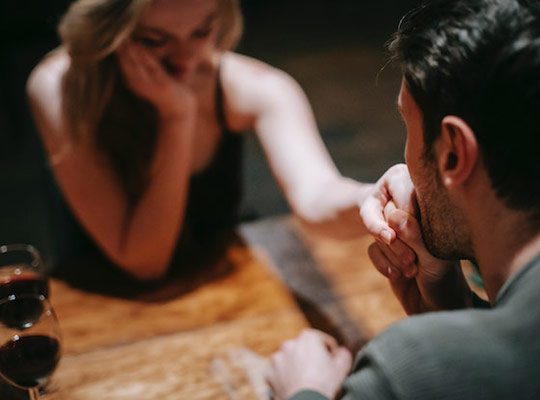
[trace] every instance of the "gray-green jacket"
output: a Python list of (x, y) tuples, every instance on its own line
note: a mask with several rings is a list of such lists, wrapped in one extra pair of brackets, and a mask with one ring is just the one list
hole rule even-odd
[[(429, 400), (462, 399), (487, 400), (510, 399), (540, 399), (540, 254), (503, 285), (498, 295), (495, 307), (486, 309), (468, 309), (459, 311), (430, 313), (411, 317), (396, 324), (370, 342), (358, 355), (353, 372), (344, 383), (344, 399), (381, 400), (392, 399)], [(303, 391), (294, 396), (289, 400), (326, 400), (324, 396), (311, 391)]]

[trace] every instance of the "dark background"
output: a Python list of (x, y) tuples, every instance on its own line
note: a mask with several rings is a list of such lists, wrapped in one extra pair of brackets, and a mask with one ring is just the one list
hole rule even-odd
[[(312, 104), (324, 141), (342, 173), (362, 181), (375, 181), (391, 164), (402, 161), (404, 133), (394, 108), (400, 80), (398, 71), (390, 67), (382, 70), (387, 58), (384, 46), (403, 14), (418, 2), (410, 0), (243, 0), (242, 5), (245, 18), (245, 32), (238, 51), (262, 60), (288, 72), (302, 85)], [(29, 242), (37, 244), (46, 254), (55, 240), (55, 232), (51, 231), (51, 219), (46, 188), (46, 169), (42, 150), (30, 117), (24, 92), (25, 81), (32, 68), (44, 54), (58, 44), (55, 26), (70, 0), (0, 0), (0, 242)], [(245, 209), (249, 215), (261, 217), (288, 212), (288, 208), (272, 177), (254, 136), (249, 135), (245, 157)]]

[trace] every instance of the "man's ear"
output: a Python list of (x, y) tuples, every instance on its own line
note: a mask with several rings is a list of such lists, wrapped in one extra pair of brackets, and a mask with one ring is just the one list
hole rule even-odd
[(442, 120), (441, 127), (441, 135), (438, 141), (438, 149), (437, 154), (439, 171), (443, 185), (449, 189), (459, 186), (465, 183), (471, 175), (475, 167), (479, 157), (477, 140), (472, 129), (465, 121), (458, 117), (454, 116), (447, 116)]

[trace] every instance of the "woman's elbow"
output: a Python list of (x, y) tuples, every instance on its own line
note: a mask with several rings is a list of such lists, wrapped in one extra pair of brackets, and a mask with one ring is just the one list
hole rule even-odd
[(138, 266), (135, 268), (131, 268), (128, 272), (131, 277), (139, 281), (150, 282), (162, 280), (165, 277), (168, 270), (168, 265), (162, 266), (148, 265)]
[(125, 256), (123, 257), (111, 257), (113, 262), (131, 277), (136, 280), (149, 282), (163, 279), (167, 273), (170, 262), (170, 257), (163, 257), (155, 256), (157, 257)]

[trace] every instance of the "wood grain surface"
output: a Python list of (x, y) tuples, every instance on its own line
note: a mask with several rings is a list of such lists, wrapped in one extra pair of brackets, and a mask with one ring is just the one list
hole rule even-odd
[[(338, 241), (312, 235), (289, 217), (264, 220), (239, 227), (239, 237), (228, 242), (217, 257), (185, 274), (179, 274), (159, 284), (141, 288), (124, 279), (112, 276), (97, 266), (95, 276), (77, 281), (56, 278), (51, 281), (51, 299), (59, 318), (63, 334), (63, 358), (43, 398), (63, 400), (170, 399), (203, 400), (260, 400), (268, 398), (263, 373), (269, 355), (278, 349), (284, 340), (294, 337), (304, 328), (312, 326), (334, 334), (346, 345), (355, 350), (371, 337), (404, 315), (385, 281), (370, 264), (366, 251), (371, 239), (365, 237), (348, 241)], [(89, 289), (84, 284), (91, 280), (98, 282)], [(0, 399), (11, 399), (0, 392)]]
[[(64, 354), (75, 354), (101, 348), (122, 345), (145, 339), (179, 332), (192, 331), (225, 322), (260, 316), (294, 308), (294, 304), (286, 289), (274, 275), (258, 261), (248, 248), (241, 244), (233, 243), (217, 264), (205, 270), (203, 274), (213, 275), (214, 279), (204, 280), (201, 284), (190, 286), (194, 283), (185, 282), (185, 278), (177, 278), (154, 289), (136, 294), (131, 298), (117, 297), (106, 294), (86, 292), (70, 286), (64, 282), (56, 280), (51, 281), (52, 302), (59, 318), (64, 336)], [(217, 273), (218, 269), (227, 271)]]

